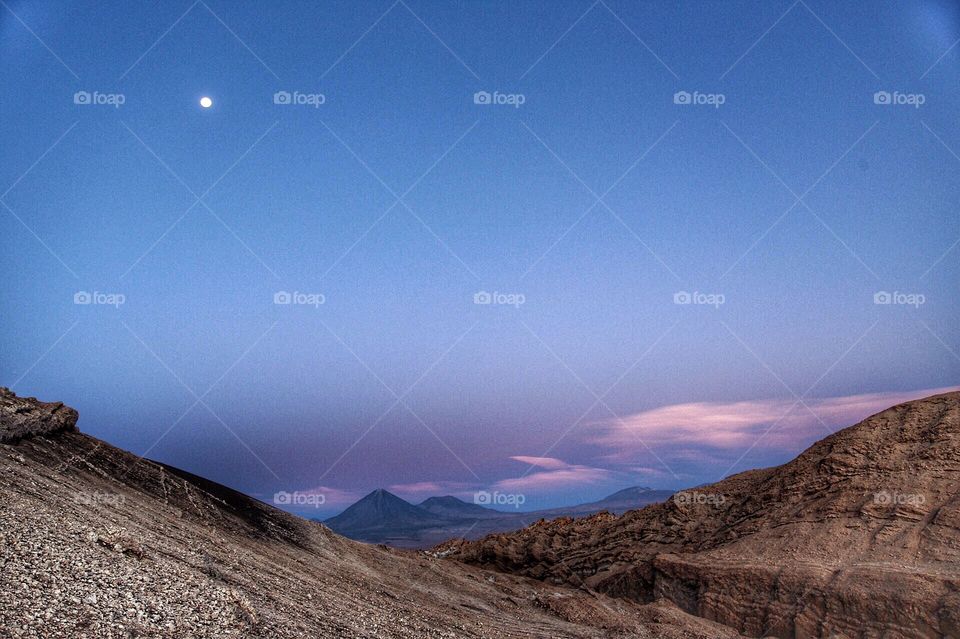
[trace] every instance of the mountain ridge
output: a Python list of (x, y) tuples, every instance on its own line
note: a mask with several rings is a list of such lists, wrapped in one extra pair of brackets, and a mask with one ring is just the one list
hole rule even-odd
[(496, 517), (500, 515), (500, 511), (485, 507), (478, 504), (467, 502), (457, 497), (450, 495), (429, 497), (418, 504), (418, 506), (438, 516), (471, 518), (472, 517)]
[(815, 443), (791, 461), (777, 467), (745, 471), (711, 484), (677, 494), (671, 500), (618, 516), (600, 514), (580, 519), (563, 518), (535, 524), (515, 533), (490, 535), (479, 541), (451, 541), (436, 548), (435, 553), (468, 563), (556, 583), (572, 584), (637, 602), (667, 599), (687, 612), (728, 625), (750, 636), (873, 637), (887, 632), (906, 637), (960, 636), (960, 474), (960, 392), (951, 392), (893, 406)]

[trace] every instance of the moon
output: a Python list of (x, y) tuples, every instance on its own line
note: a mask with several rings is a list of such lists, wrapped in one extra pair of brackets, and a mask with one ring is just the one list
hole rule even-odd
[(211, 98), (206, 96), (205, 96), (200, 99), (200, 103), (201, 107), (205, 108), (209, 108), (212, 106), (213, 102)]

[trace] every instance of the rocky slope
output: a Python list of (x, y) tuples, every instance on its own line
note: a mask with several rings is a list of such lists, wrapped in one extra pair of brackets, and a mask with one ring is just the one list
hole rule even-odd
[(690, 613), (734, 627), (749, 636), (806, 637), (960, 637), (960, 393), (949, 393), (895, 406), (818, 442), (785, 466), (740, 473), (715, 484), (675, 495), (671, 500), (617, 517), (608, 515), (543, 522), (513, 534), (491, 536), (476, 542), (452, 542), (438, 548), (437, 555), (559, 584), (574, 584), (635, 602), (669, 601)]
[(18, 398), (4, 388), (0, 392), (0, 608), (0, 636), (49, 639), (262, 637), (271, 639), (329, 637), (617, 637), (709, 639), (736, 636), (731, 630), (689, 615), (669, 604), (643, 605), (598, 594), (589, 589), (557, 586), (437, 559), (429, 555), (368, 546), (342, 538), (320, 524), (297, 518), (208, 480), (133, 455), (75, 430), (76, 412), (63, 406)]

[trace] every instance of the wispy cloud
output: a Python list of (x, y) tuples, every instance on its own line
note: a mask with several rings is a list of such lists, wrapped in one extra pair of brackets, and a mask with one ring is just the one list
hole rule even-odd
[(533, 466), (553, 470), (557, 470), (569, 468), (571, 465), (559, 459), (547, 457), (523, 456), (512, 456), (511, 459)]
[(512, 459), (527, 465), (544, 469), (520, 477), (503, 479), (494, 484), (492, 488), (505, 492), (523, 493), (554, 490), (566, 487), (580, 486), (609, 480), (612, 474), (609, 470), (582, 465), (571, 464), (556, 458), (524, 456), (511, 456)]
[(667, 452), (674, 459), (711, 457), (712, 452), (743, 449), (752, 445), (762, 434), (775, 425), (763, 439), (761, 449), (795, 450), (827, 435), (826, 427), (831, 431), (854, 424), (866, 417), (898, 403), (958, 389), (951, 387), (913, 391), (874, 393), (837, 397), (805, 399), (806, 407), (795, 403), (793, 398), (752, 400), (733, 402), (701, 402), (669, 405), (615, 419), (594, 423), (595, 434), (588, 441), (612, 449), (608, 459), (624, 461), (646, 451), (648, 446), (654, 450)]
[(428, 481), (421, 481), (423, 482), (393, 484), (387, 487), (389, 491), (399, 493), (426, 493), (424, 492), (435, 493), (444, 490), (442, 482)]
[(387, 487), (388, 490), (402, 497), (409, 499), (425, 498), (426, 497), (452, 494), (454, 495), (463, 494), (472, 488), (472, 484), (460, 482), (436, 481), (423, 481), (419, 482), (394, 484)]

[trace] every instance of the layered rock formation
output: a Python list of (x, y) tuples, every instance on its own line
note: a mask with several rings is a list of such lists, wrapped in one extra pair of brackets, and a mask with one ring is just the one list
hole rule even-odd
[(960, 637), (960, 393), (949, 393), (895, 406), (818, 442), (785, 466), (740, 473), (716, 484), (677, 494), (672, 500), (617, 517), (606, 515), (541, 523), (513, 534), (492, 535), (478, 542), (451, 542), (438, 548), (438, 554), (465, 562), (561, 584), (577, 585), (637, 602), (667, 600), (690, 613), (731, 626), (750, 636), (807, 637)]
[(33, 398), (20, 398), (7, 388), (0, 386), (0, 443), (14, 442), (24, 437), (75, 429), (78, 416), (77, 411), (59, 402), (53, 403), (42, 403)]

